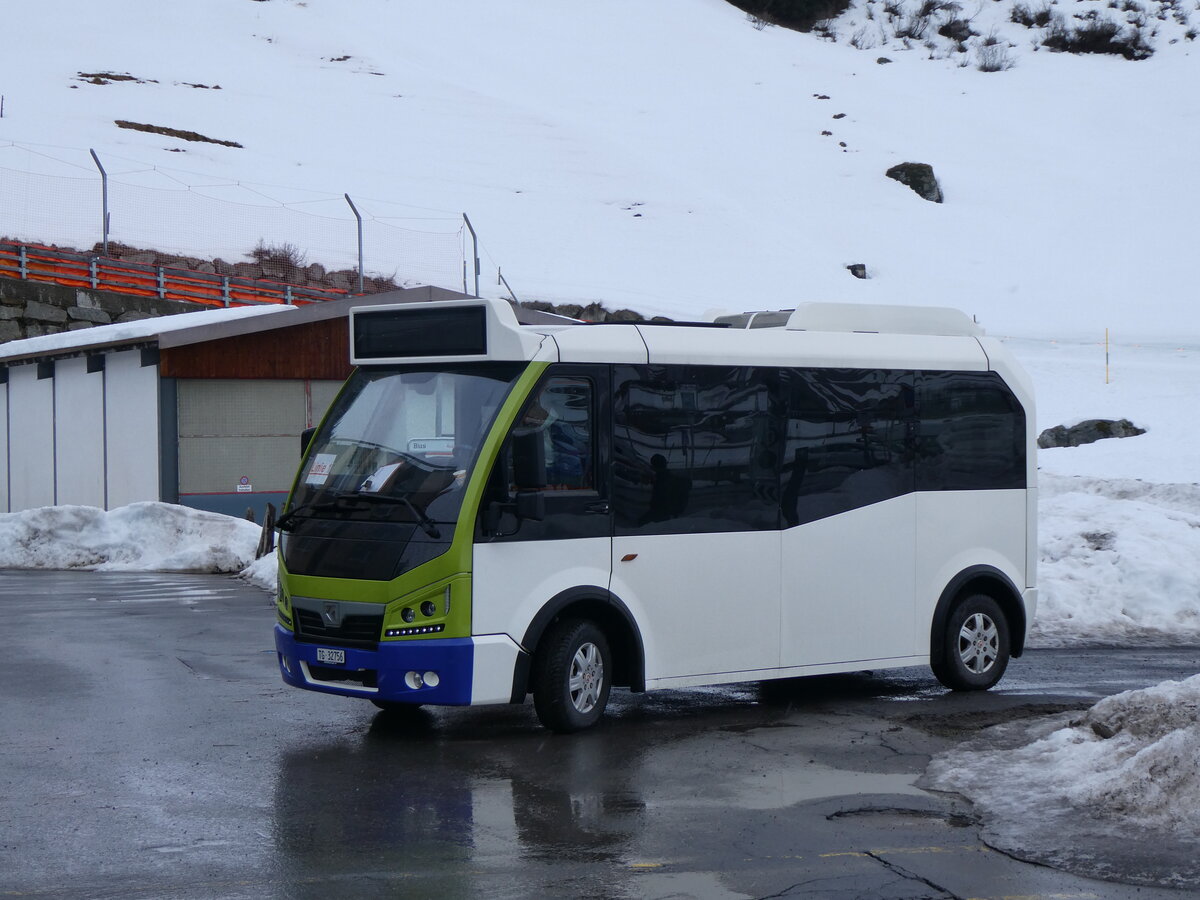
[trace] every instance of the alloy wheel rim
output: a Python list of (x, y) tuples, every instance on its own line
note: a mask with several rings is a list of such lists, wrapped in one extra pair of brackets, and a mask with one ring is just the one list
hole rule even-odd
[(972, 673), (978, 675), (987, 672), (995, 663), (999, 655), (999, 631), (994, 621), (988, 616), (982, 613), (976, 613), (969, 616), (963, 624), (958, 637), (958, 649), (964, 666)]
[(572, 658), (569, 674), (568, 686), (572, 704), (577, 711), (585, 714), (591, 712), (598, 704), (604, 681), (604, 672), (603, 661), (598, 647), (594, 643), (588, 642), (581, 645)]

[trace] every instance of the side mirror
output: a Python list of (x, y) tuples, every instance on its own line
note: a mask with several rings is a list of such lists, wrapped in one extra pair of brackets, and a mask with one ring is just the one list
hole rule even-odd
[(317, 429), (315, 426), (304, 429), (301, 433), (300, 438), (300, 452), (302, 458), (305, 453)]
[(512, 454), (514, 481), (519, 491), (539, 491), (546, 487), (545, 464), (545, 449), (541, 432), (534, 430), (522, 430), (513, 432), (512, 441)]

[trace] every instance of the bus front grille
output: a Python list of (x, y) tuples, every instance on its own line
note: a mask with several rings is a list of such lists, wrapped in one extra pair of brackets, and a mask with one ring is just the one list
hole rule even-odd
[(345, 615), (338, 626), (329, 626), (318, 612), (295, 607), (296, 637), (297, 641), (371, 649), (376, 649), (379, 641), (383, 619), (382, 613), (374, 615)]

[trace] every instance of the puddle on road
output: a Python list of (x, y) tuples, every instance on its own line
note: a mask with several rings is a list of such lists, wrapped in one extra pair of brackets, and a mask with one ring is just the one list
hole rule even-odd
[(780, 809), (804, 802), (850, 795), (895, 795), (928, 796), (926, 792), (914, 786), (918, 774), (885, 774), (842, 770), (815, 763), (804, 763), (801, 767), (749, 776), (723, 785), (726, 796), (715, 805), (735, 805), (748, 810)]

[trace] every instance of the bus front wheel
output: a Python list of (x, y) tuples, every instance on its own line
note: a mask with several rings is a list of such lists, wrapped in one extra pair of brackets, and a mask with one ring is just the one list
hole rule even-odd
[(941, 683), (950, 689), (959, 691), (986, 690), (996, 684), (1004, 674), (1010, 655), (1010, 640), (1008, 624), (1003, 612), (995, 600), (983, 593), (968, 596), (954, 608), (947, 622), (944, 634), (941, 660), (932, 666), (934, 674)]
[(539, 720), (546, 728), (559, 733), (571, 733), (593, 726), (602, 716), (609, 697), (612, 666), (610, 649), (604, 633), (590, 620), (569, 619), (554, 623), (542, 638), (536, 655), (533, 676), (534, 705)]

